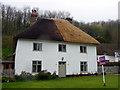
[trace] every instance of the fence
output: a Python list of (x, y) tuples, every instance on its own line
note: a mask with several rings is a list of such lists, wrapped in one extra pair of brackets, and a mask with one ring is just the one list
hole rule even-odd
[(2, 73), (3, 76), (14, 77), (14, 70), (12, 69), (5, 69), (7, 70), (3, 70)]
[[(116, 74), (120, 73), (119, 66), (104, 66), (104, 70), (106, 74)], [(102, 74), (102, 66), (98, 66), (98, 74)]]

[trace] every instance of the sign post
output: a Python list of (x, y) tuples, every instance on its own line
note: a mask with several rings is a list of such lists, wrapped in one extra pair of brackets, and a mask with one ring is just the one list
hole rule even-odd
[(102, 66), (103, 77), (104, 87), (105, 85), (105, 81), (104, 70), (104, 66), (103, 65), (106, 65), (105, 64), (105, 56), (101, 56), (103, 57), (99, 57), (99, 65), (102, 65)]
[(105, 85), (105, 78), (104, 73), (104, 69), (103, 65), (102, 65), (103, 77), (104, 87)]

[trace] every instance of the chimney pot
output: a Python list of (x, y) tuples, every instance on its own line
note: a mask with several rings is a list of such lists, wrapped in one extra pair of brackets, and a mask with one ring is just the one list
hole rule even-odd
[(30, 21), (30, 25), (34, 24), (36, 22), (37, 18), (38, 14), (37, 16), (37, 11), (34, 9), (32, 9), (32, 11)]

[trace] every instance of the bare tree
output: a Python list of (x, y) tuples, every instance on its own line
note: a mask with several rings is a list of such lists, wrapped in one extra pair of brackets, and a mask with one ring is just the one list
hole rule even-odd
[(44, 10), (39, 10), (39, 14), (38, 12), (39, 17), (44, 18), (51, 18), (64, 19), (68, 17), (70, 17), (70, 13), (69, 12), (61, 11), (52, 11), (48, 10), (42, 11)]

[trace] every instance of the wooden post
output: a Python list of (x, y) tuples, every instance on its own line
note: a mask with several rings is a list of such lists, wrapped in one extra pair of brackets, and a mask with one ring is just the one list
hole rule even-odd
[(9, 64), (9, 71), (11, 68), (11, 64)]
[(2, 63), (0, 63), (0, 68), (2, 71)]
[(11, 62), (9, 65), (9, 77), (11, 77)]
[(4, 70), (6, 70), (6, 64), (4, 64)]

